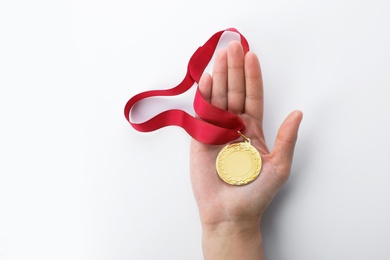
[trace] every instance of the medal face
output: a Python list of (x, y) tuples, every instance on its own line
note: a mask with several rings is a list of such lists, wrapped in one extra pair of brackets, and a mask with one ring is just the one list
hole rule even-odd
[(256, 179), (260, 172), (262, 165), (262, 160), (260, 155), (258, 151), (248, 142), (241, 142), (227, 145), (221, 150), (217, 157), (216, 163), (216, 167), (219, 177), (224, 181), (229, 184), (234, 185), (244, 185), (249, 183)]

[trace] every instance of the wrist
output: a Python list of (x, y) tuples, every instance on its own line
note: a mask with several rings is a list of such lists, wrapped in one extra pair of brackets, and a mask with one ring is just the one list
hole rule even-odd
[(202, 234), (202, 239), (203, 251), (205, 260), (217, 260), (221, 259), (225, 260), (234, 259), (259, 260), (264, 259), (262, 244), (262, 237), (261, 235), (259, 221), (254, 220), (240, 221), (238, 222), (234, 221), (221, 223), (213, 225), (202, 226), (203, 233)]

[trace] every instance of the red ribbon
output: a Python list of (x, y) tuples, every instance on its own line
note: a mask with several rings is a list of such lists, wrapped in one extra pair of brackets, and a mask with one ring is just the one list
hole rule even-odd
[(225, 31), (229, 31), (238, 33), (245, 53), (249, 51), (249, 45), (245, 37), (234, 28), (230, 28), (225, 30), (217, 32), (202, 46), (197, 49), (190, 59), (187, 69), (187, 73), (182, 82), (175, 87), (165, 90), (153, 90), (140, 93), (132, 97), (125, 105), (124, 112), (126, 118), (134, 129), (143, 132), (150, 132), (166, 126), (174, 125), (183, 128), (190, 136), (199, 141), (208, 144), (224, 144), (239, 138), (239, 132), (244, 132), (245, 126), (241, 118), (237, 115), (228, 111), (218, 108), (207, 102), (202, 96), (197, 88), (194, 100), (194, 109), (198, 118), (192, 116), (182, 110), (174, 109), (165, 111), (142, 123), (133, 123), (130, 119), (130, 112), (132, 107), (139, 101), (148, 97), (161, 96), (173, 96), (181, 94), (185, 92), (192, 87), (195, 82), (199, 83), (200, 78), (211, 59), (222, 35)]

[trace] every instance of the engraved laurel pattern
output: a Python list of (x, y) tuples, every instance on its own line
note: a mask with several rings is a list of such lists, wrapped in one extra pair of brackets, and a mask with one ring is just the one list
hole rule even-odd
[[(217, 160), (217, 167), (219, 176), (226, 182), (233, 185), (244, 185), (249, 183), (256, 179), (260, 172), (262, 165), (262, 161), (260, 156), (258, 152), (254, 147), (247, 143), (234, 143), (236, 144), (231, 144), (223, 148), (219, 154)], [(251, 174), (240, 177), (234, 177), (229, 175), (226, 166), (225, 162), (229, 155), (237, 151), (244, 151), (248, 153), (252, 160), (258, 162), (252, 165), (252, 169), (250, 170)]]

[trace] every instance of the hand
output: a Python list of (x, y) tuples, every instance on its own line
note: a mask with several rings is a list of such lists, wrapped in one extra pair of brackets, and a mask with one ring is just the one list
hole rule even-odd
[[(240, 42), (232, 41), (228, 47), (217, 52), (212, 77), (208, 74), (203, 75), (199, 83), (199, 89), (203, 97), (212, 104), (220, 108), (233, 112), (241, 117), (246, 127), (245, 136), (251, 139), (251, 143), (261, 154), (263, 165), (260, 175), (251, 183), (244, 186), (232, 186), (222, 181), (217, 174), (215, 164), (216, 156), (224, 146), (203, 144), (193, 139), (191, 143), (190, 154), (190, 167), (193, 190), (198, 207), (203, 230), (203, 246), (205, 259), (252, 259), (249, 255), (244, 258), (241, 251), (240, 258), (234, 258), (234, 252), (229, 252), (227, 244), (233, 243), (232, 239), (241, 239), (240, 235), (248, 235), (261, 247), (260, 219), (262, 214), (288, 177), (290, 172), (298, 129), (303, 115), (300, 111), (293, 111), (284, 121), (279, 129), (273, 150), (270, 152), (265, 142), (262, 125), (263, 113), (263, 88), (261, 70), (257, 56), (249, 51), (245, 56)], [(234, 247), (239, 249), (240, 242), (234, 240)], [(215, 244), (223, 241), (224, 245), (220, 248)], [(243, 248), (249, 245), (245, 242)], [(227, 254), (222, 257), (223, 251)]]

